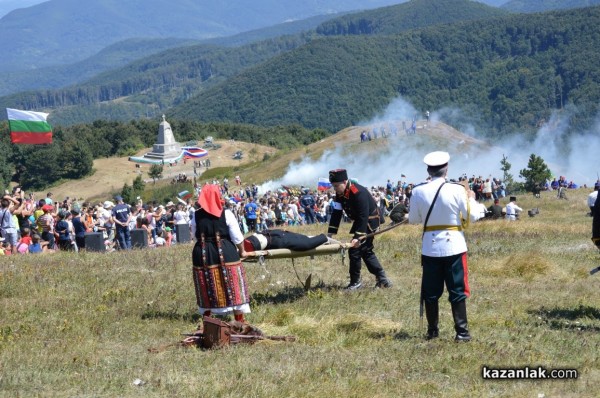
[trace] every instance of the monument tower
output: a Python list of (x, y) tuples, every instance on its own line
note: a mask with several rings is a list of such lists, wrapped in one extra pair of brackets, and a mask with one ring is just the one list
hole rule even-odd
[(165, 115), (162, 115), (163, 121), (160, 123), (158, 133), (157, 140), (153, 147), (152, 151), (145, 154), (144, 158), (160, 160), (166, 160), (180, 157), (182, 153), (181, 145), (175, 141), (170, 124), (165, 120)]

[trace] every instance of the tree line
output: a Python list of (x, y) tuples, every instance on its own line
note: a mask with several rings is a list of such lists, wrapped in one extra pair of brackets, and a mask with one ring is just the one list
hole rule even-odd
[[(40, 190), (66, 179), (80, 179), (93, 173), (93, 159), (116, 156), (131, 156), (155, 143), (158, 130), (159, 119), (150, 119), (124, 122), (100, 120), (90, 123), (67, 126), (53, 126), (53, 143), (49, 145), (11, 145), (9, 134), (0, 134), (0, 149), (4, 155), (0, 159), (0, 181), (5, 188), (12, 181), (18, 183), (28, 190)], [(287, 149), (312, 143), (327, 136), (328, 132), (321, 129), (306, 129), (298, 125), (265, 127), (242, 124), (220, 123), (205, 123), (174, 120), (170, 122), (176, 140), (182, 143), (193, 141), (203, 141), (205, 137), (212, 136), (216, 139), (230, 139), (267, 145), (282, 149)], [(8, 132), (8, 122), (0, 122), (0, 131)]]

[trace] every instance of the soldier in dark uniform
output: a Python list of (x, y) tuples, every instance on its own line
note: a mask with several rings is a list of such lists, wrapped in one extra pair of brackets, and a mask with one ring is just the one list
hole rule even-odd
[(344, 210), (349, 218), (354, 221), (350, 231), (353, 235), (352, 242), (353, 247), (348, 251), (349, 257), (349, 263), (350, 282), (346, 289), (353, 290), (360, 288), (362, 284), (360, 275), (361, 267), (361, 260), (365, 262), (366, 267), (376, 278), (376, 287), (387, 288), (392, 286), (373, 250), (373, 237), (358, 240), (368, 234), (374, 232), (379, 228), (382, 216), (374, 199), (366, 188), (358, 184), (349, 181), (346, 170), (342, 169), (329, 171), (329, 179), (336, 193), (334, 201), (331, 205), (333, 209), (328, 230), (328, 238), (337, 233)]

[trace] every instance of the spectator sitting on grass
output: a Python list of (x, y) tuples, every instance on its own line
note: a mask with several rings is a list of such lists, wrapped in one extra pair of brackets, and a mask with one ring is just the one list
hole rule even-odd
[(21, 231), (21, 238), (17, 244), (16, 247), (17, 253), (23, 254), (27, 253), (32, 242), (32, 239), (30, 235), (30, 229), (28, 228), (23, 228)]
[(155, 246), (158, 247), (164, 247), (167, 245), (167, 241), (163, 238), (163, 230), (159, 230), (158, 229), (157, 234), (155, 241), (156, 242)]
[(34, 254), (43, 254), (50, 253), (54, 252), (54, 250), (48, 249), (48, 242), (44, 241), (43, 242), (38, 234), (33, 234), (31, 238), (33, 242), (29, 246), (29, 253)]

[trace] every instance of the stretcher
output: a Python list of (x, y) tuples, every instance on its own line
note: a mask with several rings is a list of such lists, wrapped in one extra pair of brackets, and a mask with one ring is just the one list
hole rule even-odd
[(297, 257), (310, 257), (322, 255), (329, 255), (339, 253), (345, 256), (345, 251), (351, 247), (351, 243), (341, 243), (324, 244), (313, 249), (305, 251), (293, 251), (289, 249), (279, 249), (261, 250), (247, 253), (247, 257), (242, 260), (245, 261), (257, 261), (262, 262), (266, 259), (299, 258)]
[[(289, 249), (277, 249), (263, 250), (251, 252), (247, 252), (247, 257), (241, 261), (258, 261), (263, 264), (265, 259), (278, 259), (287, 258), (310, 257), (321, 255), (327, 255), (339, 253), (342, 255), (342, 260), (345, 258), (346, 250), (352, 247), (350, 243), (338, 242), (337, 240), (336, 243), (327, 243), (310, 250), (304, 251), (293, 251)], [(401, 225), (406, 223), (409, 220), (405, 219), (403, 221), (391, 225), (366, 235), (360, 238), (361, 241), (374, 236), (384, 233)]]

